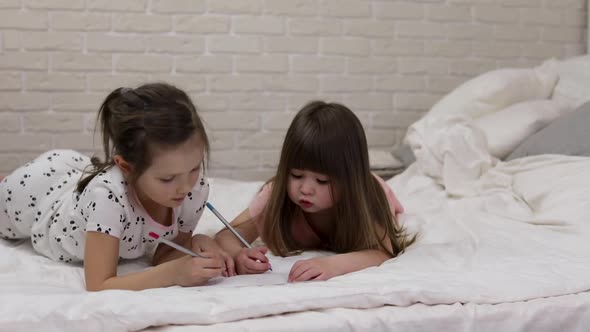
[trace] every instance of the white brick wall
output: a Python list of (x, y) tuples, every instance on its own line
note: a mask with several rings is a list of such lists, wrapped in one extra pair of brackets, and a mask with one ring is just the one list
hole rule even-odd
[(134, 86), (150, 80), (165, 80), (176, 84), (190, 93), (207, 123), (212, 143), (211, 174), (236, 178), (263, 179), (270, 175), (276, 163), (285, 130), (297, 109), (312, 98), (343, 102), (354, 109), (365, 126), (371, 147), (387, 148), (400, 141), (406, 128), (442, 96), (466, 80), (488, 70), (508, 66), (533, 66), (550, 57), (568, 57), (586, 52), (587, 0), (227, 0), (0, 0), (0, 174), (6, 173), (42, 151), (52, 148), (74, 148), (90, 153), (98, 148), (93, 146), (94, 117), (99, 104), (109, 91), (120, 86)]

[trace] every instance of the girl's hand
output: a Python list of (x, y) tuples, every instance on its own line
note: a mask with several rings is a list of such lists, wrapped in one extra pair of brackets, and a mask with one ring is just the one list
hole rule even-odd
[(327, 280), (335, 276), (339, 275), (337, 271), (337, 267), (334, 263), (333, 257), (319, 257), (310, 259), (297, 261), (292, 267), (288, 277), (288, 282), (293, 282), (315, 280)]
[(218, 258), (222, 259), (224, 263), (224, 270), (221, 274), (225, 277), (229, 277), (237, 275), (236, 274), (235, 266), (233, 258), (218, 245), (216, 241), (207, 236), (198, 234), (192, 237), (192, 247), (193, 251), (209, 253)]
[(264, 247), (257, 247), (253, 248), (243, 248), (235, 258), (236, 270), (237, 274), (258, 274), (263, 273), (271, 269), (271, 265), (266, 255), (268, 248)]
[(233, 258), (226, 252), (223, 249), (219, 248), (219, 253), (224, 261), (226, 269), (223, 271), (222, 275), (225, 277), (229, 277), (237, 275), (235, 268), (235, 264)]
[(208, 253), (201, 253), (206, 258), (188, 256), (184, 256), (173, 261), (176, 265), (174, 270), (175, 276), (175, 284), (186, 287), (203, 285), (206, 284), (209, 279), (216, 277), (221, 276), (225, 266), (225, 263), (220, 258)]

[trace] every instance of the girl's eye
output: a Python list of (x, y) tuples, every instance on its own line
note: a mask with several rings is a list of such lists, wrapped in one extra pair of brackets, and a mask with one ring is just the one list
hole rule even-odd
[(329, 182), (328, 180), (324, 180), (318, 179), (316, 180), (318, 184), (324, 185), (329, 183)]
[(302, 177), (303, 176), (298, 174), (292, 173), (289, 174), (294, 178), (298, 179)]
[(168, 183), (172, 181), (174, 178), (168, 178), (166, 179), (160, 179), (160, 181), (164, 183)]

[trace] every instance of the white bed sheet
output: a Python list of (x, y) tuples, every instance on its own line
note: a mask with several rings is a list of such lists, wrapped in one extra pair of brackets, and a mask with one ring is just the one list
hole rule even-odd
[[(174, 287), (136, 292), (124, 291), (84, 292), (82, 268), (53, 262), (34, 254), (29, 245), (0, 241), (0, 328), (7, 330), (77, 331), (83, 330), (135, 331), (150, 327), (174, 324), (202, 328), (261, 329), (275, 327), (327, 329), (343, 326), (353, 330), (366, 330), (369, 325), (377, 330), (398, 329), (401, 323), (405, 331), (438, 330), (492, 330), (495, 326), (513, 330), (551, 330), (556, 326), (575, 331), (587, 326), (590, 283), (590, 158), (555, 156), (540, 156), (503, 163), (489, 157), (477, 138), (480, 134), (464, 123), (435, 124), (411, 127), (412, 146), (420, 148), (416, 163), (405, 172), (389, 181), (406, 208), (401, 221), (412, 231), (420, 231), (420, 240), (404, 254), (382, 265), (322, 282), (253, 286), (238, 285), (229, 287), (222, 282), (210, 286), (189, 288)], [(245, 207), (261, 184), (213, 179), (211, 201), (229, 220)], [(197, 228), (198, 232), (213, 233), (222, 226), (209, 212)], [(144, 262), (123, 263), (122, 271), (131, 271), (146, 267)], [(273, 264), (287, 270), (292, 261), (271, 257)]]
[(353, 309), (339, 308), (299, 312), (204, 326), (189, 325), (185, 326), (176, 325), (148, 328), (143, 332), (211, 332), (215, 331), (234, 332), (274, 332), (279, 331), (302, 332), (312, 331), (317, 332), (363, 332), (367, 331), (376, 332), (404, 331), (423, 332), (441, 331), (456, 332), (467, 332), (474, 331), (483, 332), (516, 331), (552, 332), (557, 331), (586, 332), (590, 323), (590, 293), (584, 293), (537, 299), (523, 302), (503, 303), (495, 305), (470, 303), (464, 304), (456, 303), (448, 305), (427, 305), (419, 303), (406, 307), (388, 306), (366, 309)]

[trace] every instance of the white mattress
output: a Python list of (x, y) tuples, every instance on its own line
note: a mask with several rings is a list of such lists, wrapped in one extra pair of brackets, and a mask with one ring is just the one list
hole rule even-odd
[[(411, 145), (421, 149), (417, 155), (418, 161), (402, 174), (388, 181), (406, 208), (402, 221), (409, 229), (420, 233), (419, 241), (400, 256), (376, 267), (321, 282), (284, 284), (292, 259), (271, 258), (276, 275), (263, 277), (239, 276), (202, 287), (186, 288), (175, 287), (134, 292), (126, 291), (84, 292), (82, 268), (53, 262), (34, 254), (29, 244), (0, 241), (0, 328), (4, 330), (78, 331), (83, 330), (138, 331), (152, 326), (189, 325), (185, 328), (168, 326), (151, 331), (200, 330), (281, 330), (287, 327), (292, 330), (371, 330), (438, 331), (554, 330), (583, 331), (589, 324), (590, 256), (590, 158), (555, 156), (538, 156), (502, 163), (488, 156), (469, 126), (454, 124), (448, 127), (412, 128)], [(229, 220), (245, 207), (261, 184), (256, 182), (245, 183), (213, 178), (211, 201)], [(211, 233), (222, 227), (212, 214), (206, 214), (198, 227), (198, 232)], [(146, 268), (143, 262), (123, 263), (123, 272)], [(306, 253), (307, 257), (323, 253)]]

